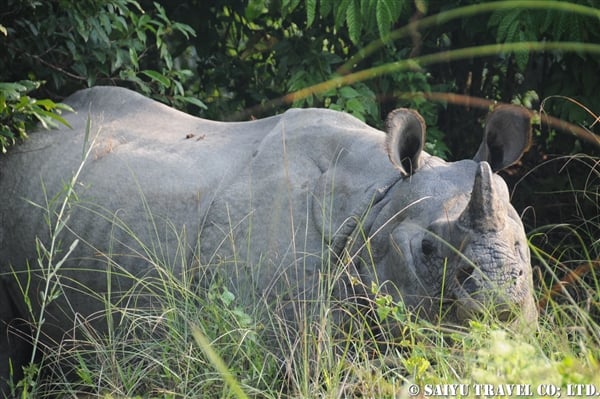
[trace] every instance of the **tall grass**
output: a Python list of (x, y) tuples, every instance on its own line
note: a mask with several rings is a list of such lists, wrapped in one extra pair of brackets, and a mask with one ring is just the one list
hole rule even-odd
[[(596, 242), (595, 250), (581, 246), (576, 252), (570, 239), (568, 248), (555, 247), (550, 253), (536, 244), (544, 229), (531, 232), (533, 263), (542, 269), (545, 278), (537, 281), (539, 299), (543, 301), (538, 329), (526, 332), (489, 320), (473, 321), (467, 328), (452, 328), (418, 319), (375, 285), (364, 288), (373, 295), (368, 304), (336, 303), (332, 298), (331, 275), (336, 276), (335, 264), (325, 257), (325, 267), (331, 269), (328, 278), (323, 278), (319, 297), (306, 305), (316, 317), (299, 326), (297, 334), (290, 334), (285, 323), (274, 315), (265, 319), (263, 305), (247, 306), (218, 278), (211, 273), (220, 264), (198, 265), (198, 259), (187, 259), (184, 249), (190, 245), (181, 238), (175, 261), (185, 266), (183, 274), (175, 274), (176, 266), (167, 262), (156, 244), (134, 236), (145, 252), (136, 255), (156, 272), (149, 277), (133, 277), (128, 300), (112, 303), (105, 298), (104, 313), (92, 317), (108, 319), (109, 330), (102, 332), (88, 327), (85, 320), (78, 326), (80, 334), (51, 347), (43, 346), (38, 337), (43, 333), (45, 309), (33, 316), (34, 346), (42, 355), (38, 367), (32, 367), (18, 386), (23, 397), (75, 397), (132, 398), (136, 397), (191, 398), (367, 397), (400, 398), (415, 396), (417, 387), (420, 393), (439, 384), (467, 384), (471, 389), (462, 397), (476, 397), (475, 384), (530, 384), (533, 396), (539, 396), (539, 387), (555, 386), (564, 390), (570, 384), (600, 384), (600, 326), (598, 316), (600, 288), (596, 267), (591, 267), (571, 285), (577, 288), (576, 295), (569, 289), (552, 290), (562, 279), (560, 268), (569, 262), (597, 264), (597, 238), (581, 236), (600, 229), (600, 220), (595, 219), (595, 229), (553, 225), (547, 229), (562, 229), (583, 242)], [(69, 204), (78, 199), (72, 190), (74, 180), (57, 203), (61, 206), (47, 209), (52, 245), (41, 244), (39, 265), (46, 283), (44, 304), (64, 295), (63, 288), (68, 281), (60, 280), (61, 267), (70, 250), (61, 258), (60, 238), (67, 221)], [(151, 299), (152, 306), (140, 306), (136, 299), (141, 293)], [(128, 231), (113, 215), (99, 213), (123, 230)], [(127, 274), (116, 261), (111, 264), (111, 273)], [(348, 320), (342, 329), (338, 322), (341, 316)], [(595, 165), (589, 173), (598, 174)], [(155, 220), (148, 208), (149, 220)], [(373, 313), (364, 312), (364, 307), (371, 309)], [(586, 194), (597, 195), (597, 190)]]

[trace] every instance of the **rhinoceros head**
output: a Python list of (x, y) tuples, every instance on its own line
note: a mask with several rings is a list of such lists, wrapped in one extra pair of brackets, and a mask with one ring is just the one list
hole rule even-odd
[(501, 320), (512, 320), (519, 313), (528, 324), (536, 319), (537, 313), (534, 303), (529, 249), (524, 229), (519, 216), (510, 203), (508, 189), (503, 179), (494, 173), (516, 162), (529, 144), (530, 130), (529, 115), (519, 107), (506, 106), (499, 108), (488, 117), (483, 142), (474, 159), (450, 163), (422, 152), (425, 128), (422, 118), (414, 111), (400, 109), (390, 114), (387, 123), (388, 136), (387, 148), (390, 159), (404, 177), (392, 186), (377, 205), (377, 215), (369, 226), (369, 237), (363, 245), (359, 272), (363, 281), (374, 281), (383, 286), (394, 286), (387, 291), (398, 295), (409, 307), (431, 319), (461, 324), (483, 313), (491, 312)]

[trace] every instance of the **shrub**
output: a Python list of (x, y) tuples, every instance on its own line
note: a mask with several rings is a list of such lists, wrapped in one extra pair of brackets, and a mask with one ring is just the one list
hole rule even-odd
[(0, 150), (5, 153), (8, 147), (15, 144), (18, 139), (26, 139), (28, 131), (32, 129), (38, 124), (47, 129), (55, 127), (59, 124), (68, 125), (65, 119), (61, 117), (62, 111), (73, 111), (70, 107), (64, 104), (56, 103), (49, 99), (36, 99), (29, 96), (28, 93), (39, 88), (43, 82), (25, 80), (11, 83), (0, 82)]

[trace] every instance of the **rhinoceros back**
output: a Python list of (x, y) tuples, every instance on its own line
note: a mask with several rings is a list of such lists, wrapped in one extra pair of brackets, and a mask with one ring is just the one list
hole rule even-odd
[[(291, 110), (281, 115), (256, 121), (233, 123), (214, 122), (190, 116), (124, 89), (98, 87), (76, 93), (66, 101), (77, 112), (65, 115), (71, 127), (32, 134), (30, 139), (0, 159), (0, 231), (2, 271), (6, 280), (10, 267), (21, 272), (26, 269), (25, 262), (36, 265), (36, 239), (47, 246), (68, 186), (84, 162), (74, 186), (74, 193), (64, 214), (66, 227), (59, 236), (63, 254), (76, 239), (79, 243), (62, 268), (61, 275), (65, 280), (76, 282), (70, 299), (80, 303), (89, 302), (88, 293), (118, 297), (131, 290), (132, 279), (156, 275), (156, 265), (170, 268), (176, 276), (198, 266), (215, 265), (225, 270), (233, 285), (248, 287), (252, 290), (275, 292), (278, 283), (289, 285), (291, 293), (302, 291), (312, 284), (327, 253), (328, 238), (322, 235), (324, 222), (334, 231), (351, 209), (327, 215), (327, 222), (313, 220), (325, 202), (328, 188), (342, 190), (352, 186), (353, 192), (343, 193), (348, 207), (357, 203), (397, 174), (388, 162), (383, 149), (384, 134), (346, 114), (325, 110)], [(104, 273), (116, 270), (109, 287)], [(336, 181), (351, 180), (344, 188)]]

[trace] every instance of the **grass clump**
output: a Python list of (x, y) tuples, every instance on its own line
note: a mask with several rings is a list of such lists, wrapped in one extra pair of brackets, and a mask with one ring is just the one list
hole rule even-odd
[[(205, 289), (182, 284), (180, 279), (166, 273), (159, 278), (144, 282), (156, 300), (152, 308), (118, 307), (119, 323), (107, 334), (100, 335), (93, 329), (88, 330), (83, 338), (63, 341), (57, 348), (45, 348), (41, 366), (45, 373), (29, 375), (29, 395), (73, 397), (84, 395), (107, 398), (142, 397), (178, 398), (192, 397), (229, 398), (323, 397), (327, 398), (362, 397), (398, 398), (410, 397), (409, 387), (414, 383), (422, 389), (440, 384), (466, 384), (470, 387), (483, 384), (529, 384), (535, 397), (537, 387), (549, 384), (565, 389), (570, 384), (600, 384), (600, 325), (590, 317), (587, 308), (550, 297), (536, 332), (523, 333), (490, 321), (473, 322), (465, 329), (454, 329), (414, 319), (403, 307), (386, 296), (375, 296), (371, 304), (380, 316), (380, 325), (355, 308), (347, 310), (352, 317), (352, 329), (342, 331), (332, 323), (332, 308), (323, 302), (319, 318), (302, 330), (296, 340), (283, 341), (283, 350), (273, 350), (273, 341), (265, 338), (267, 326), (258, 313), (242, 305), (232, 292), (216, 280)], [(393, 339), (382, 333), (392, 323), (401, 323), (401, 335)], [(477, 397), (472, 388), (464, 397)], [(591, 295), (594, 288), (588, 286)]]

